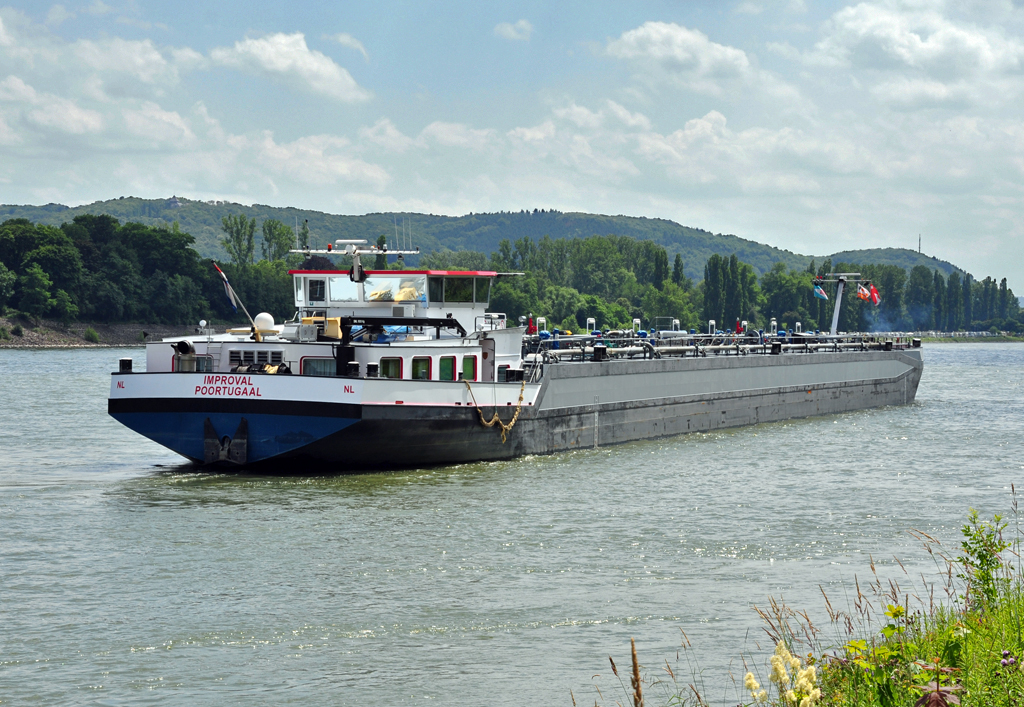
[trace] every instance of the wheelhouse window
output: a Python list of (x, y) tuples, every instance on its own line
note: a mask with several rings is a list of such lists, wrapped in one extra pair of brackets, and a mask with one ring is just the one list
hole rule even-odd
[(402, 358), (387, 358), (380, 358), (379, 369), (379, 377), (386, 378), (401, 379), (403, 374), (402, 367)]
[(448, 356), (439, 358), (439, 380), (452, 381), (456, 380), (455, 372), (457, 367), (455, 365), (456, 361), (455, 356), (447, 357)]
[(412, 360), (412, 379), (417, 380), (431, 380), (431, 357), (414, 357)]
[(429, 298), (430, 302), (439, 304), (444, 301), (444, 278), (440, 277), (430, 277), (428, 281), (429, 287)]
[(299, 277), (294, 277), (295, 295), (295, 303), (300, 306), (304, 304), (303, 291), (303, 278)]
[(476, 303), (485, 305), (489, 303), (489, 299), (491, 282), (491, 278), (479, 278), (475, 278), (475, 294), (474, 298)]
[(326, 297), (325, 280), (321, 279), (312, 279), (308, 281), (308, 297), (310, 302), (324, 302)]
[(355, 302), (359, 300), (358, 284), (354, 282), (347, 276), (329, 277), (329, 293), (331, 302)]
[(307, 357), (302, 359), (301, 370), (302, 375), (311, 376), (334, 376), (336, 372), (336, 361), (332, 358), (317, 358)]
[(466, 277), (445, 277), (444, 298), (445, 303), (473, 303), (473, 284), (474, 278)]
[(378, 275), (367, 278), (364, 284), (365, 300), (371, 302), (425, 302), (427, 284), (425, 275), (397, 275)]
[(463, 362), (462, 379), (469, 381), (477, 381), (477, 358), (474, 354), (473, 356), (463, 356)]

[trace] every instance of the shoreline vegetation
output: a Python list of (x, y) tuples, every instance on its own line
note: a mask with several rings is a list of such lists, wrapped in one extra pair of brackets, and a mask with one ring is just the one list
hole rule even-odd
[[(491, 311), (503, 312), (513, 321), (526, 316), (545, 317), (549, 328), (567, 332), (583, 330), (591, 318), (599, 329), (631, 328), (637, 319), (641, 329), (668, 329), (678, 319), (680, 329), (705, 332), (713, 320), (717, 331), (770, 330), (773, 318), (782, 330), (829, 330), (836, 290), (828, 277), (820, 285), (825, 301), (814, 295), (815, 279), (835, 272), (859, 273), (882, 294), (878, 307), (860, 298), (852, 281), (838, 313), (839, 332), (981, 332), (993, 334), (1024, 332), (1024, 313), (1005, 278), (977, 278), (955, 268), (948, 274), (920, 263), (909, 268), (890, 262), (810, 262), (796, 269), (782, 260), (756, 267), (739, 254), (712, 253), (706, 260), (688, 263), (655, 241), (620, 234), (552, 238), (540, 231), (514, 240), (501, 239), (493, 252), (439, 249), (421, 254), (413, 269), (454, 270), (489, 270), (522, 275), (498, 279), (491, 291)], [(305, 224), (298, 232), (275, 218), (259, 222), (243, 213), (222, 217), (220, 246), (226, 260), (201, 259), (193, 236), (174, 223), (169, 227), (126, 222), (104, 215), (79, 215), (57, 227), (15, 218), (0, 223), (0, 315), (11, 309), (37, 322), (48, 317), (71, 329), (83, 321), (110, 325), (134, 322), (246, 324), (244, 313), (233, 310), (214, 265), (220, 266), (250, 313), (268, 312), (279, 321), (293, 317), (296, 303), (290, 269), (349, 269), (349, 258), (339, 255), (323, 256), (289, 252), (317, 242)], [(402, 270), (406, 265), (380, 254), (368, 268)], [(388, 236), (381, 234), (375, 243), (385, 246)], [(696, 270), (703, 278), (689, 277)]]
[[(1022, 532), (1015, 489), (1011, 484), (1011, 522), (998, 514), (986, 521), (970, 508), (959, 546), (953, 551), (922, 531), (909, 531), (936, 563), (936, 581), (918, 583), (896, 557), (880, 571), (872, 557), (868, 576), (854, 579), (856, 595), (850, 592), (843, 605), (821, 591), (829, 622), (815, 625), (806, 611), (798, 611), (771, 597), (767, 607), (754, 607), (775, 649), (764, 666), (756, 667), (753, 655), (740, 655), (744, 676), (741, 684), (731, 671), (733, 695), (729, 701), (739, 707), (1010, 707), (1024, 704), (1024, 570), (1021, 554)], [(684, 632), (678, 658), (686, 663), (673, 669), (667, 660), (659, 669), (646, 669), (638, 662), (635, 639), (631, 639), (631, 669), (626, 684), (610, 655), (613, 685), (594, 683), (600, 700), (593, 703), (655, 707), (659, 705), (706, 707), (710, 704), (703, 671), (692, 656), (693, 648)], [(570, 691), (571, 704), (577, 705), (577, 696)]]
[[(35, 320), (22, 316), (0, 316), (0, 349), (75, 348), (140, 347), (147, 341), (159, 340), (165, 337), (194, 335), (195, 326), (154, 324), (87, 322), (76, 322), (66, 326), (60, 322), (52, 320)], [(147, 334), (144, 340), (143, 331)]]

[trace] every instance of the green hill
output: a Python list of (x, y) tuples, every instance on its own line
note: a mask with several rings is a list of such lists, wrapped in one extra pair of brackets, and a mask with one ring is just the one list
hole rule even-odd
[[(203, 202), (178, 197), (161, 199), (121, 198), (75, 207), (52, 204), (42, 206), (0, 205), (0, 222), (12, 218), (25, 218), (36, 223), (58, 225), (80, 214), (109, 214), (122, 222), (135, 221), (152, 226), (165, 226), (176, 222), (196, 239), (196, 250), (204, 257), (226, 258), (220, 244), (222, 216), (242, 214), (261, 222), (272, 217), (292, 226), (308, 220), (312, 245), (322, 247), (337, 238), (373, 240), (382, 233), (392, 240), (404, 229), (413, 244), (424, 252), (442, 249), (493, 252), (502, 239), (539, 238), (547, 235), (554, 239), (614, 234), (652, 240), (666, 248), (671, 259), (680, 252), (688, 276), (701, 280), (705, 261), (713, 254), (728, 255), (735, 253), (741, 261), (751, 264), (760, 275), (781, 260), (793, 268), (805, 268), (813, 258), (732, 235), (716, 234), (661, 219), (547, 211), (529, 211), (476, 214), (454, 217), (409, 213), (379, 213), (356, 216), (337, 215), (314, 211), (254, 204), (250, 206), (220, 201)], [(948, 274), (959, 267), (909, 250), (888, 248), (846, 251), (829, 256), (835, 262), (894, 264), (908, 269), (919, 263)], [(818, 264), (827, 256), (812, 256)], [(408, 257), (411, 266), (417, 259)]]

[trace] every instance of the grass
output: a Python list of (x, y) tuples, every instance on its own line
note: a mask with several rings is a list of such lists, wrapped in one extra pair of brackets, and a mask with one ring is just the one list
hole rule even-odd
[(100, 343), (100, 338), (98, 333), (91, 327), (87, 327), (83, 334), (83, 339), (88, 342), (96, 344)]
[(22, 337), (24, 333), (22, 326), (19, 324), (15, 324), (11, 330), (11, 334), (15, 336)]
[[(822, 589), (829, 624), (816, 627), (806, 612), (798, 612), (771, 598), (767, 607), (756, 608), (776, 649), (764, 671), (750, 670), (736, 690), (735, 705), (783, 707), (1009, 707), (1024, 706), (1024, 578), (1020, 554), (1022, 537), (1014, 488), (1012, 499), (1012, 530), (1005, 540), (1009, 523), (998, 515), (986, 522), (972, 508), (965, 522), (959, 547), (952, 554), (929, 534), (912, 532), (937, 563), (938, 578), (918, 586), (898, 560), (892, 568), (904, 573), (893, 578), (881, 578), (872, 559), (869, 578), (855, 580), (856, 593), (838, 610)], [(657, 673), (640, 678), (633, 646), (634, 679), (631, 675), (629, 690), (620, 678), (622, 693), (616, 705), (708, 705), (701, 671), (686, 657), (692, 681), (680, 681), (668, 663)], [(691, 647), (684, 633), (683, 654)]]

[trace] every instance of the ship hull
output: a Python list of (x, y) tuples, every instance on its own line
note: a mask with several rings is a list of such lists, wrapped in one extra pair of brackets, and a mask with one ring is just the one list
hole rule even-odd
[[(471, 391), (460, 382), (323, 378), (311, 385), (308, 377), (252, 376), (259, 398), (196, 397), (191, 374), (114, 374), (109, 412), (119, 421), (198, 464), (240, 466), (303, 474), (317, 466), (334, 473), (504, 459), (798, 418), (818, 416), (913, 402), (923, 369), (920, 350), (773, 355), (721, 356), (548, 365), (541, 384), (473, 383)], [(211, 457), (210, 428), (224, 447), (239, 430), (246, 430), (242, 461)], [(505, 424), (512, 419), (521, 389), (524, 400), (517, 423), (502, 442), (499, 426), (485, 427), (473, 402), (479, 403), (486, 419), (497, 413)]]

